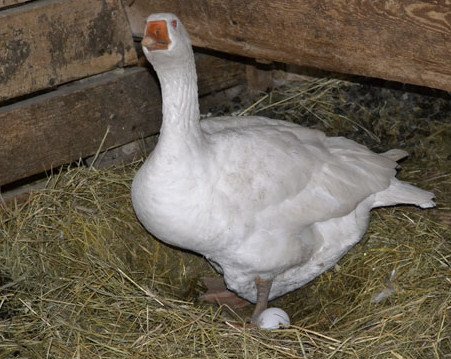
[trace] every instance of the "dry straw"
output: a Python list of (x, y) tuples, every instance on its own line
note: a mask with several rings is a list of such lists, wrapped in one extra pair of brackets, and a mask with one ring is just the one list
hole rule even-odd
[(450, 194), (449, 132), (450, 98), (428, 97), (329, 79), (316, 79), (276, 89), (244, 112), (248, 114), (262, 114), (299, 122), (320, 128), (331, 134), (354, 138), (376, 150), (400, 147), (411, 152), (413, 156), (403, 163), (401, 177), (437, 193), (439, 209), (427, 211), (404, 207), (377, 210), (373, 214), (369, 231), (363, 240), (335, 267), (307, 286), (276, 301), (273, 305), (282, 307), (291, 315), (293, 325), (288, 329), (271, 332), (243, 328), (236, 323), (242, 323), (249, 311), (240, 312), (201, 303), (197, 299), (202, 290), (201, 277), (215, 274), (203, 258), (166, 246), (153, 239), (137, 222), (130, 203), (130, 184), (139, 163), (103, 171), (81, 167), (70, 168), (49, 179), (46, 189), (34, 193), (27, 202), (10, 206), (0, 211), (0, 358), (397, 358), (446, 358), (451, 352), (450, 326), (451, 286), (451, 248), (449, 224)]

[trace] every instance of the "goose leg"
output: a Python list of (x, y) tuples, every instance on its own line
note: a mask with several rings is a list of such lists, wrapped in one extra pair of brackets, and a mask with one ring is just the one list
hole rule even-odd
[(259, 277), (258, 276), (255, 280), (257, 291), (257, 300), (255, 308), (251, 318), (251, 323), (256, 324), (258, 318), (261, 313), (267, 308), (268, 300), (269, 295), (272, 283), (272, 280), (265, 280)]
[(234, 293), (227, 289), (222, 278), (214, 277), (203, 278), (204, 283), (207, 288), (207, 292), (201, 295), (200, 299), (204, 301), (221, 305), (226, 305), (234, 309), (239, 309), (244, 307), (250, 304), (249, 302), (239, 297)]

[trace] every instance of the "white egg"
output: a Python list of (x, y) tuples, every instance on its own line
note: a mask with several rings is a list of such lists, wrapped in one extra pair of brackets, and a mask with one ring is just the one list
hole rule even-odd
[(290, 324), (290, 320), (288, 314), (283, 310), (279, 308), (268, 308), (261, 313), (258, 318), (256, 323), (259, 328), (271, 330), (275, 329), (279, 329), (281, 327), (288, 327)]

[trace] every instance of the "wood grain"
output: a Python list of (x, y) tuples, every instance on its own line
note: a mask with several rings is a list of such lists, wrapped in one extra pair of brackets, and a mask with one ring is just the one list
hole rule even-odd
[(54, 87), (60, 84), (106, 71), (118, 67), (134, 64), (137, 60), (130, 30), (124, 10), (120, 0), (104, 0), (100, 1), (82, 0), (46, 0), (30, 2), (24, 5), (0, 11), (0, 72), (0, 102), (19, 96)]
[(194, 45), (255, 58), (308, 66), (336, 72), (363, 75), (451, 91), (451, 4), (448, 0), (431, 2), (414, 0), (380, 1), (339, 0), (335, 1), (317, 0), (251, 0), (244, 2), (240, 0), (202, 0), (196, 1), (170, 0), (135, 0), (131, 7), (126, 7), (133, 32), (141, 33), (146, 15), (156, 12), (174, 12), (179, 16), (191, 34)]
[(146, 69), (140, 68), (120, 69), (62, 86), (58, 90), (7, 106), (0, 108), (0, 122), (2, 126), (2, 141), (0, 141), (0, 186), (8, 183), (93, 154), (97, 151), (106, 133), (103, 149), (117, 146), (159, 131), (161, 116), (160, 92), (157, 83)]

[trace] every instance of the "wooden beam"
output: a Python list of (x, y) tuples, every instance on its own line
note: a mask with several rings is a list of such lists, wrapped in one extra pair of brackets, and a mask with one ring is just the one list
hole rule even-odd
[(2, 141), (0, 141), (0, 186), (24, 178), (96, 153), (105, 137), (102, 149), (114, 147), (157, 132), (160, 126), (161, 108), (160, 93), (157, 83), (146, 69), (139, 68), (121, 69), (63, 86), (55, 91), (0, 108), (0, 125), (2, 129)]
[(252, 0), (244, 2), (240, 0), (203, 0), (195, 1), (173, 0), (135, 0), (131, 7), (126, 7), (133, 31), (141, 34), (145, 17), (153, 12), (174, 12), (181, 18), (191, 35), (194, 45), (249, 57), (313, 67), (338, 72), (374, 77), (451, 91), (451, 14), (449, 1), (425, 1), (415, 0), (377, 1), (339, 0), (335, 1), (317, 0)]
[(0, 11), (0, 81), (0, 102), (16, 97), (53, 87), (66, 82), (108, 71), (116, 67), (134, 64), (137, 60), (129, 25), (120, 0), (97, 1), (87, 0), (42, 0)]

